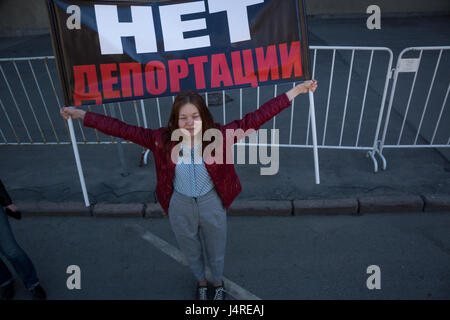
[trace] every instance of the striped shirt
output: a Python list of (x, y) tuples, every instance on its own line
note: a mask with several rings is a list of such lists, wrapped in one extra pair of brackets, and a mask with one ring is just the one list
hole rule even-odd
[(178, 158), (178, 162), (175, 169), (174, 189), (178, 192), (189, 197), (198, 197), (205, 194), (211, 190), (214, 186), (212, 179), (207, 171), (201, 155), (202, 147), (201, 141), (192, 148), (190, 148), (182, 143), (181, 148), (183, 152), (183, 156)]

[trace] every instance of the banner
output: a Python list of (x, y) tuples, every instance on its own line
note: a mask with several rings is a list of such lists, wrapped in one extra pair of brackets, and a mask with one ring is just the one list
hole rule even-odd
[(179, 1), (94, 1), (72, 0), (46, 0), (50, 19), (50, 28), (63, 91), (65, 104), (78, 106), (173, 95), (185, 90), (193, 90), (200, 92), (266, 85), (310, 79), (307, 33), (303, 0), (225, 0)]

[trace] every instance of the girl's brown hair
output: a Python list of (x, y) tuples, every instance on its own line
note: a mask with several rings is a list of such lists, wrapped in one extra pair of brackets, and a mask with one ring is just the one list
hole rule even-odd
[[(165, 133), (163, 140), (166, 153), (170, 151), (168, 146), (172, 143), (171, 138), (172, 134), (175, 130), (179, 128), (178, 123), (179, 116), (180, 110), (186, 104), (190, 103), (197, 107), (202, 121), (202, 138), (205, 132), (205, 131), (211, 128), (217, 128), (216, 124), (215, 124), (211, 113), (206, 105), (205, 101), (201, 95), (194, 91), (189, 90), (179, 93), (176, 97), (173, 104), (170, 116), (168, 122), (168, 129)], [(210, 143), (212, 143), (208, 141), (202, 141), (202, 151)]]

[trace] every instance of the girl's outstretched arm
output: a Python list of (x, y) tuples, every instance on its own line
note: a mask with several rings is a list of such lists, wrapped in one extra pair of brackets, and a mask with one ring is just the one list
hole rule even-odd
[(70, 116), (74, 119), (83, 119), (83, 126), (94, 128), (105, 134), (120, 138), (135, 143), (153, 151), (154, 149), (154, 134), (155, 130), (140, 127), (127, 124), (117, 119), (97, 113), (87, 112), (81, 109), (73, 107), (63, 107), (60, 111), (62, 117), (67, 120)]
[(308, 80), (296, 86), (285, 93), (274, 98), (263, 104), (261, 107), (254, 111), (245, 115), (242, 119), (233, 121), (225, 125), (224, 128), (236, 130), (241, 129), (245, 132), (250, 129), (257, 130), (265, 123), (290, 105), (292, 100), (299, 94), (306, 93), (310, 90), (313, 92), (317, 89), (317, 80)]

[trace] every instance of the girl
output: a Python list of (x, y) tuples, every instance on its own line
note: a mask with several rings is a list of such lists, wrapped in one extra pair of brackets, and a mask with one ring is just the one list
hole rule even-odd
[[(314, 79), (298, 85), (285, 93), (265, 103), (257, 110), (246, 115), (240, 120), (236, 120), (224, 125), (215, 123), (204, 100), (198, 93), (191, 91), (181, 93), (175, 98), (167, 127), (156, 129), (149, 129), (128, 125), (116, 119), (72, 107), (61, 108), (61, 114), (66, 121), (69, 117), (83, 119), (84, 126), (95, 128), (103, 133), (131, 141), (153, 151), (157, 178), (156, 192), (158, 200), (168, 217), (178, 244), (188, 261), (191, 269), (198, 282), (196, 298), (207, 301), (208, 289), (202, 253), (204, 247), (212, 275), (213, 293), (214, 300), (224, 300), (225, 294), (222, 278), (226, 241), (226, 212), (235, 198), (241, 192), (241, 186), (233, 164), (225, 163), (226, 143), (221, 143), (219, 151), (223, 152), (222, 161), (211, 161), (206, 159), (203, 152), (210, 143), (204, 142), (202, 138), (207, 129), (216, 129), (225, 140), (227, 129), (237, 130), (241, 129), (245, 132), (250, 129), (258, 130), (263, 124), (289, 106), (291, 101), (299, 94), (316, 91), (317, 83)], [(182, 143), (176, 142), (181, 138)], [(183, 161), (179, 160), (181, 154)], [(185, 161), (188, 157), (191, 161)]]

